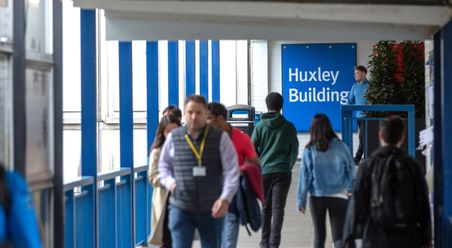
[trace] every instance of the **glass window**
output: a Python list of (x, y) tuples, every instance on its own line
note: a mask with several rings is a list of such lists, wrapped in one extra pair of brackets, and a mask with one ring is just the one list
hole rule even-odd
[(13, 28), (12, 15), (12, 0), (0, 0), (0, 43), (12, 43), (13, 34), (12, 33)]
[(53, 47), (52, 39), (53, 35), (52, 22), (52, 9), (51, 0), (26, 0), (26, 50), (34, 52), (51, 54), (53, 52), (52, 45)]
[(53, 170), (51, 160), (51, 149), (53, 146), (50, 139), (53, 129), (51, 119), (52, 112), (49, 106), (52, 106), (51, 99), (50, 89), (52, 89), (52, 71), (39, 64), (35, 64), (27, 67), (26, 72), (26, 130), (27, 174), (29, 175), (47, 173)]
[(12, 142), (11, 119), (11, 109), (12, 105), (11, 90), (11, 72), (10, 57), (6, 54), (0, 52), (0, 161), (6, 165), (10, 164), (11, 148)]

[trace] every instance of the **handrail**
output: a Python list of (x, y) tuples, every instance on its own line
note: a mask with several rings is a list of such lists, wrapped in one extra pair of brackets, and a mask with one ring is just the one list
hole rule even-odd
[(351, 121), (352, 119), (352, 111), (363, 111), (384, 112), (388, 111), (395, 112), (408, 112), (408, 152), (411, 156), (415, 157), (415, 106), (411, 104), (402, 105), (398, 105), (341, 105), (342, 119), (342, 138), (345, 143), (348, 144), (351, 150), (353, 149), (352, 138), (352, 131), (351, 133), (352, 125)]
[(72, 190), (76, 187), (87, 186), (93, 184), (94, 180), (95, 179), (91, 176), (86, 176), (82, 177), (79, 177), (76, 179), (72, 181), (68, 182), (64, 184), (64, 190), (65, 192), (71, 190)]
[(121, 176), (130, 175), (131, 168), (121, 168), (118, 170), (111, 171), (109, 172), (99, 173), (97, 177), (98, 182), (99, 181), (102, 181), (117, 178), (115, 177)]
[(148, 165), (141, 165), (143, 166), (138, 166), (134, 168), (134, 172), (136, 173), (138, 172), (142, 172), (147, 171), (148, 167)]

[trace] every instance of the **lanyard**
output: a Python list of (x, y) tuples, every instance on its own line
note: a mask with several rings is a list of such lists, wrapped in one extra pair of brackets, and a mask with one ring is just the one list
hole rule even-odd
[(196, 148), (193, 144), (188, 135), (186, 134), (185, 133), (185, 138), (187, 142), (194, 154), (198, 160), (198, 166), (202, 166), (202, 157), (204, 150), (206, 138), (209, 130), (209, 126), (207, 126), (202, 139), (200, 147), (200, 151), (198, 152)]

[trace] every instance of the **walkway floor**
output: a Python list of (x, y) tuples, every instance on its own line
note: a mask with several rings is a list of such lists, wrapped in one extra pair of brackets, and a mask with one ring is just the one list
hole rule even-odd
[[(299, 168), (299, 163), (297, 163), (293, 170), (292, 181), (285, 210), (285, 218), (282, 233), (282, 239), (280, 247), (283, 248), (309, 248), (313, 247), (313, 228), (309, 208), (305, 216), (297, 212), (295, 207), (297, 186), (298, 186)], [(240, 229), (238, 248), (257, 248), (259, 245), (261, 234), (260, 232), (252, 233), (252, 236), (249, 236), (245, 228), (241, 226)], [(328, 229), (327, 236), (326, 248), (332, 248), (331, 233)], [(193, 248), (200, 248), (199, 242), (195, 242)]]

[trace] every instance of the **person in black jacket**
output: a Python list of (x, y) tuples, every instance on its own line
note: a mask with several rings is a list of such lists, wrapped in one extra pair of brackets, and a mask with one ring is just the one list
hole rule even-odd
[(354, 239), (362, 239), (362, 248), (390, 248), (394, 247), (401, 248), (408, 248), (431, 247), (431, 219), (427, 185), (419, 164), (404, 151), (400, 149), (404, 139), (405, 128), (401, 119), (396, 116), (391, 116), (380, 122), (379, 138), (381, 146), (371, 157), (360, 165), (351, 198), (349, 202), (343, 234), (344, 247), (349, 248), (355, 247)]

